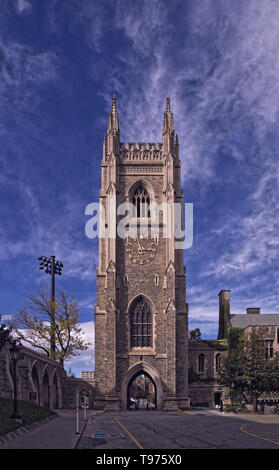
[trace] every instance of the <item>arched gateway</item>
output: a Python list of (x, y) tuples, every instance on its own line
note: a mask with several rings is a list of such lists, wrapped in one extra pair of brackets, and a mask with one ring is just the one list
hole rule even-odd
[(121, 409), (127, 409), (129, 404), (128, 402), (129, 396), (129, 389), (133, 380), (142, 374), (150, 378), (154, 385), (155, 391), (155, 406), (158, 410), (163, 408), (163, 390), (162, 381), (158, 373), (154, 368), (149, 365), (145, 363), (138, 363), (130, 368), (126, 373), (123, 378), (121, 384)]
[[(154, 144), (121, 143), (115, 96), (110, 114), (108, 128), (103, 145), (103, 155), (101, 164), (102, 182), (100, 193), (100, 203), (104, 209), (105, 221), (103, 233), (99, 240), (99, 263), (97, 271), (97, 302), (95, 306), (95, 369), (96, 391), (94, 401), (94, 407), (117, 410), (121, 408), (127, 409), (127, 401), (132, 382), (141, 375), (149, 378), (155, 389), (157, 409), (174, 409), (188, 406), (188, 321), (186, 299), (186, 275), (183, 263), (183, 249), (175, 250), (174, 226), (174, 204), (183, 202), (180, 180), (180, 167), (178, 139), (174, 137), (173, 117), (168, 98), (163, 122), (162, 143)], [(118, 231), (120, 219), (119, 205), (124, 202), (133, 204), (134, 208), (131, 214), (134, 233), (130, 232), (123, 237)], [(154, 203), (169, 207), (167, 219), (160, 220), (157, 233), (151, 232), (151, 223), (154, 218)], [(145, 224), (145, 233), (140, 231)]]

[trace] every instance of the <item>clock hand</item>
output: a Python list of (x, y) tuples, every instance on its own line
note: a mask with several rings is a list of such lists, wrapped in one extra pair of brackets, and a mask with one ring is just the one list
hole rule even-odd
[(140, 253), (141, 254), (143, 250), (143, 249), (140, 244), (139, 239), (137, 236), (138, 249), (138, 253)]

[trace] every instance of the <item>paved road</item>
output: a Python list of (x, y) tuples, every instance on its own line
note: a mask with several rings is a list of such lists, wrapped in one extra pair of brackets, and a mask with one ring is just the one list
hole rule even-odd
[(188, 412), (184, 414), (177, 412), (166, 412), (141, 410), (133, 411), (97, 413), (90, 411), (87, 425), (83, 420), (83, 414), (80, 410), (80, 429), (86, 424), (85, 430), (81, 436), (76, 435), (76, 418), (74, 410), (59, 410), (60, 417), (37, 428), (1, 447), (1, 449), (71, 449), (80, 437), (77, 447), (79, 449), (199, 449), (279, 449), (279, 417), (267, 416), (257, 416), (221, 415), (216, 411), (198, 412)]
[(82, 449), (279, 449), (279, 431), (278, 418), (265, 424), (258, 422), (252, 417), (248, 420), (242, 417), (222, 415), (213, 412), (204, 413), (182, 414), (177, 412), (139, 411), (116, 412), (107, 412), (90, 418), (77, 448)]

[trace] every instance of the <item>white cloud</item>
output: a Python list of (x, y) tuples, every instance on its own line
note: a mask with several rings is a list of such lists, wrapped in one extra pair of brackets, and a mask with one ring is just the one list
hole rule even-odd
[[(276, 121), (278, 114), (279, 85), (274, 78), (278, 75), (279, 59), (277, 51), (279, 7), (275, 2), (265, 3), (246, 2), (243, 7), (225, 9), (223, 17), (213, 2), (207, 2), (192, 9), (189, 21), (185, 26), (191, 34), (200, 40), (193, 44), (186, 33), (178, 53), (174, 48), (171, 56), (168, 47), (168, 43), (176, 27), (168, 22), (169, 12), (161, 2), (143, 2), (136, 8), (129, 2), (119, 2), (116, 18), (116, 26), (123, 31), (132, 42), (132, 51), (128, 56), (123, 52), (119, 53), (120, 64), (126, 63), (129, 67), (128, 78), (122, 76), (120, 69), (113, 72), (107, 97), (110, 102), (111, 86), (119, 97), (120, 117), (120, 128), (124, 133), (128, 140), (156, 141), (161, 139), (162, 115), (164, 108), (164, 100), (167, 95), (171, 96), (176, 128), (180, 137), (184, 180), (193, 178), (209, 183), (215, 175), (216, 153), (220, 147), (232, 158), (242, 161), (247, 157), (243, 152), (249, 144), (249, 127), (254, 134), (250, 143), (251, 158), (259, 145), (263, 144), (269, 124)], [(202, 47), (207, 34), (208, 42)], [(196, 53), (199, 61), (193, 59)], [(191, 88), (195, 99), (190, 95)], [(188, 106), (193, 100), (193, 107)], [(187, 60), (190, 55), (192, 62)]]
[[(81, 330), (82, 337), (85, 342), (90, 344), (87, 350), (81, 352), (77, 355), (66, 360), (65, 363), (65, 368), (67, 371), (70, 367), (73, 371), (76, 370), (90, 370), (94, 369), (94, 364), (95, 358), (94, 360), (95, 348), (95, 342), (94, 321), (89, 321), (87, 322), (83, 322), (77, 325), (81, 327), (82, 331)], [(40, 349), (32, 347), (30, 344), (24, 341), (21, 341), (23, 345), (38, 352), (42, 352)]]
[(0, 52), (2, 57), (0, 90), (1, 102), (0, 109), (9, 109), (12, 111), (15, 106), (26, 109), (30, 112), (32, 108), (39, 98), (38, 94), (34, 91), (34, 86), (39, 83), (49, 80), (53, 80), (56, 76), (57, 68), (57, 58), (55, 54), (51, 52), (37, 52), (28, 46), (20, 44), (14, 41), (6, 41), (0, 34)]
[(93, 320), (88, 322), (83, 322), (78, 325), (82, 327), (83, 337), (84, 341), (91, 343), (89, 347), (86, 351), (81, 351), (80, 354), (66, 361), (65, 366), (66, 371), (70, 368), (75, 372), (78, 373), (82, 370), (93, 370), (95, 366), (95, 337), (94, 324)]
[[(232, 275), (242, 273), (248, 273), (260, 268), (264, 262), (265, 266), (271, 266), (272, 263), (278, 263), (278, 255), (279, 241), (278, 237), (279, 229), (279, 202), (278, 198), (279, 190), (279, 172), (277, 166), (271, 165), (266, 165), (265, 170), (249, 200), (251, 209), (250, 215), (236, 214), (232, 217), (227, 217), (221, 231), (220, 236), (228, 239), (233, 229), (234, 235), (227, 247), (227, 251), (217, 259), (212, 262), (205, 275), (215, 274), (222, 275), (229, 273)], [(217, 230), (212, 230), (215, 234)]]
[(20, 14), (30, 12), (32, 9), (32, 5), (29, 1), (25, 0), (16, 0), (16, 7), (17, 9)]

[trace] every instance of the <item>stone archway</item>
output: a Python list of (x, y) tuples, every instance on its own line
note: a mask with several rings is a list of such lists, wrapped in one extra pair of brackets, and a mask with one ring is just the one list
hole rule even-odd
[(155, 387), (156, 393), (156, 405), (157, 409), (163, 409), (163, 390), (162, 381), (159, 374), (157, 370), (150, 365), (144, 362), (140, 362), (130, 368), (125, 374), (122, 379), (121, 386), (121, 408), (126, 411), (128, 404), (128, 390), (131, 384), (136, 377), (142, 374), (150, 378), (153, 383)]
[(157, 393), (156, 386), (150, 375), (145, 372), (141, 370), (134, 375), (130, 380), (128, 384), (127, 391), (127, 409), (131, 409), (135, 406), (135, 409), (157, 409)]

